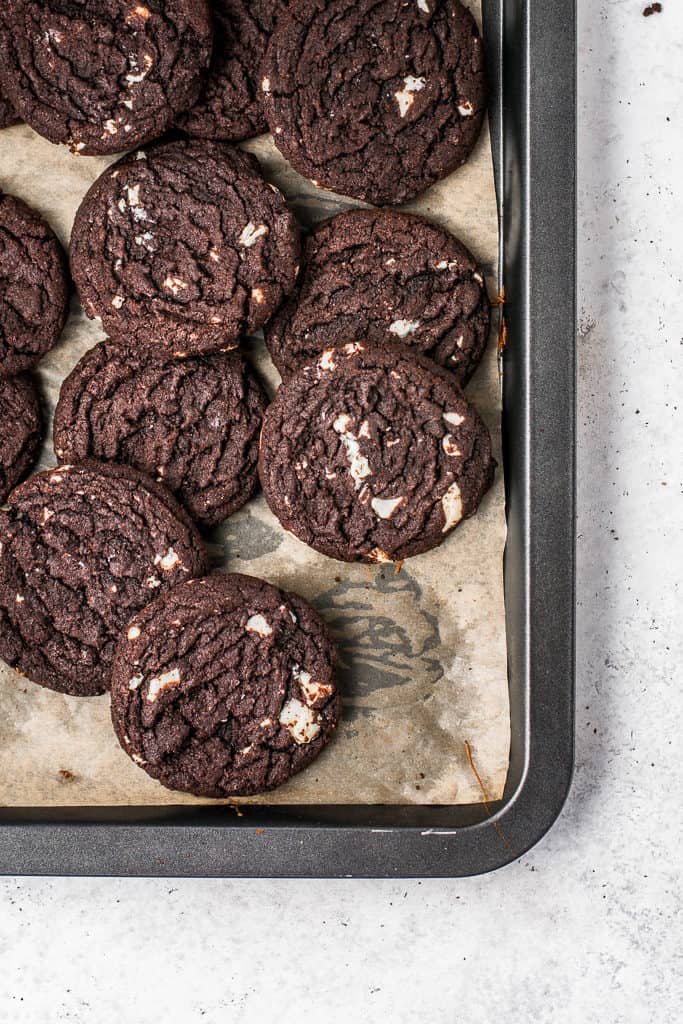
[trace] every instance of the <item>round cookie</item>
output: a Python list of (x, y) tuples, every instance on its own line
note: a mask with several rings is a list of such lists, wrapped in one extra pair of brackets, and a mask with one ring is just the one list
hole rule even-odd
[(266, 327), (266, 343), (277, 368), (284, 377), (317, 358), (325, 349), (341, 345), (353, 338), (361, 338), (379, 346), (401, 342), (452, 372), (458, 383), (464, 386), (481, 359), (490, 333), (490, 308), (483, 273), (471, 254), (455, 237), (421, 217), (387, 210), (352, 210), (317, 225), (305, 243), (300, 277), (294, 293)]
[(128, 356), (115, 346), (102, 342), (86, 353), (62, 385), (54, 421), (54, 448), (59, 461), (78, 461), (88, 458), (131, 465), (165, 484), (199, 524), (210, 528), (236, 511), (251, 497), (258, 483), (257, 465), (260, 428), (268, 398), (252, 370), (237, 352), (179, 360), (155, 361), (142, 354)]
[(340, 717), (341, 705), (334, 679), (335, 650), (321, 619), (302, 598), (282, 591), (261, 580), (241, 575), (217, 575), (176, 587), (134, 618), (118, 643), (112, 676), (112, 720), (120, 744), (138, 765), (168, 788), (214, 798), (255, 794), (276, 788), (311, 763), (331, 738)]
[(180, 119), (178, 126), (191, 135), (210, 139), (237, 142), (267, 132), (268, 127), (259, 102), (259, 68), (267, 47), (278, 13), (284, 6), (283, 0), (212, 0), (215, 40), (212, 60), (207, 81), (198, 100), (189, 112)]
[(316, 183), (376, 205), (405, 202), (464, 163), (478, 138), (485, 110), (486, 92), (482, 41), (473, 16), (455, 0), (295, 0), (277, 23), (262, 68), (261, 88), (264, 111), (278, 147), (296, 170)]
[(20, 119), (17, 116), (9, 101), (4, 94), (0, 85), (0, 130), (11, 126), (18, 123)]
[(0, 505), (12, 489), (30, 469), (37, 459), (42, 441), (43, 423), (38, 393), (33, 379), (28, 375), (21, 375), (16, 377), (0, 378), (0, 409), (2, 413), (0, 420)]
[(116, 342), (158, 353), (182, 356), (234, 348), (240, 337), (261, 327), (295, 286), (300, 250), (299, 229), (280, 192), (262, 179), (256, 158), (225, 145), (208, 141), (180, 140), (155, 146), (124, 158), (102, 174), (86, 195), (76, 215), (71, 242), (71, 270), (87, 315), (101, 318), (104, 330)]
[(39, 215), (21, 200), (0, 191), (0, 377), (19, 373), (35, 365), (54, 344), (63, 330), (68, 310), (68, 282), (65, 255), (53, 231)]
[(265, 498), (284, 528), (319, 552), (344, 561), (386, 562), (400, 560), (437, 546), (460, 521), (473, 515), (493, 479), (494, 468), (489, 433), (476, 411), (446, 373), (422, 357), (413, 356), (398, 348), (377, 349), (360, 342), (324, 352), (319, 361), (306, 367), (283, 384), (264, 418), (259, 467)]
[(4, 90), (17, 113), (40, 134), (54, 143), (65, 143), (78, 154), (109, 154), (123, 151), (164, 133), (197, 99), (211, 57), (212, 25), (207, 0), (72, 0), (14, 0), (0, 10), (0, 76)]
[(0, 658), (32, 680), (48, 688), (77, 696), (97, 695), (107, 690), (114, 649), (120, 632), (131, 617), (154, 598), (179, 582), (206, 572), (208, 557), (195, 527), (168, 491), (160, 485), (129, 468), (91, 463), (60, 467), (35, 475), (11, 493), (6, 510), (0, 511)]

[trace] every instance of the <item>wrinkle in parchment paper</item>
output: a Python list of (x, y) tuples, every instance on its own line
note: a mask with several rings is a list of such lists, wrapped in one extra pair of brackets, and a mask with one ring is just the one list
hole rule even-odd
[[(482, 791), (467, 760), (466, 740), (490, 799), (501, 797), (508, 767), (509, 721), (502, 569), (505, 526), (502, 470), (476, 517), (460, 525), (439, 549), (407, 561), (402, 568), (339, 564), (312, 551), (283, 531), (260, 496), (211, 535), (211, 548), (217, 568), (262, 576), (311, 600), (329, 624), (340, 650), (339, 675), (346, 712), (336, 740), (310, 768), (281, 789), (251, 802), (274, 803), (403, 803), (446, 804), (482, 802)], [(42, 689), (0, 663), (0, 806), (188, 804), (203, 802), (164, 789), (138, 769), (120, 749), (110, 725), (108, 697), (78, 700)], [(67, 245), (74, 214), (88, 186), (112, 160), (76, 157), (40, 138), (24, 125), (0, 133), (0, 187), (38, 207)], [(406, 207), (450, 229), (471, 248), (485, 268), (491, 294), (496, 294), (498, 230), (489, 135), (487, 128), (468, 164)], [(290, 170), (267, 137), (246, 145), (257, 155), (269, 179), (281, 187), (305, 227), (357, 204), (314, 187)], [(41, 364), (39, 375), (50, 417), (62, 382), (84, 352), (104, 337), (98, 327), (86, 319), (74, 296), (68, 325), (58, 346)], [(490, 426), (500, 467), (500, 394), (494, 338), (467, 392)], [(261, 341), (248, 342), (248, 351), (273, 392), (279, 379)], [(49, 436), (40, 467), (55, 465)]]

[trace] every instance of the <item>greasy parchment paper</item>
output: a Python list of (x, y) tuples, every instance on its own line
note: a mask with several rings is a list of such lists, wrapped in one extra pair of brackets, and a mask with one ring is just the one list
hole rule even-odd
[[(439, 549), (408, 560), (397, 574), (393, 566), (346, 565), (319, 555), (283, 531), (260, 495), (210, 536), (216, 567), (260, 576), (309, 598), (328, 622), (340, 647), (344, 718), (335, 741), (310, 768), (276, 792), (250, 801), (274, 804), (319, 803), (456, 804), (481, 802), (483, 794), (466, 755), (466, 740), (490, 800), (501, 797), (508, 767), (509, 720), (502, 568), (505, 527), (502, 469), (476, 517), (462, 524)], [(197, 804), (203, 802), (164, 789), (133, 764), (120, 748), (110, 725), (108, 696), (80, 700), (53, 693), (22, 678), (0, 662), (0, 806)], [(39, 209), (67, 245), (75, 211), (90, 184), (111, 160), (76, 157), (42, 139), (24, 125), (0, 133), (0, 186)], [(485, 268), (491, 294), (496, 292), (498, 232), (489, 132), (486, 127), (469, 164), (407, 206), (450, 229), (474, 251)], [(267, 137), (246, 145), (258, 157), (268, 178), (282, 188), (304, 226), (357, 204), (317, 189), (290, 170)], [(85, 351), (104, 337), (100, 329), (85, 318), (74, 295), (65, 335), (38, 370), (48, 411), (53, 413), (61, 382)], [(491, 429), (500, 468), (500, 394), (494, 337), (483, 364), (467, 391)], [(247, 344), (272, 393), (279, 380), (261, 341)], [(56, 464), (48, 435), (40, 468)], [(469, 4), (479, 16), (479, 0)]]

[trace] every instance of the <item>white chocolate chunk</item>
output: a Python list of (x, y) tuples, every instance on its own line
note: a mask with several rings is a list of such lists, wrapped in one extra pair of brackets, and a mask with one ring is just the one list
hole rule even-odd
[(138, 689), (142, 683), (144, 678), (142, 675), (136, 675), (129, 680), (129, 690), (133, 691)]
[(389, 327), (389, 332), (401, 338), (403, 338), (415, 332), (420, 326), (420, 321), (402, 319), (393, 322)]
[(140, 185), (126, 187), (127, 199), (127, 203), (130, 208), (139, 205), (139, 199)]
[(330, 371), (335, 369), (337, 365), (333, 357), (334, 350), (325, 350), (318, 362), (319, 368), (325, 371)]
[(154, 564), (160, 566), (163, 571), (170, 571), (181, 562), (180, 558), (172, 547), (163, 556), (158, 554), (155, 557)]
[(414, 94), (424, 89), (426, 84), (426, 79), (421, 77), (407, 76), (404, 80), (404, 88), (394, 94), (399, 107), (400, 117), (404, 118), (414, 103), (415, 96)]
[(344, 344), (344, 352), (348, 355), (352, 355), (358, 352), (364, 351), (364, 347), (362, 344), (355, 342), (351, 343)]
[(463, 454), (451, 434), (446, 434), (442, 442), (442, 447), (448, 456), (453, 457), (461, 456)]
[(445, 522), (442, 532), (446, 533), (456, 526), (463, 519), (463, 511), (461, 491), (457, 483), (453, 483), (450, 487), (442, 499), (442, 506), (444, 514)]
[(292, 669), (292, 675), (302, 694), (307, 705), (312, 706), (318, 699), (330, 697), (335, 690), (332, 685), (319, 682), (313, 679), (310, 674), (298, 665), (294, 665)]
[(103, 140), (108, 135), (114, 135), (118, 133), (118, 128), (114, 120), (108, 118), (104, 125), (104, 132), (102, 136)]
[(367, 553), (367, 558), (371, 561), (377, 563), (392, 563), (394, 559), (380, 548), (376, 548)]
[(261, 84), (261, 88), (263, 92), (267, 94), (270, 93), (271, 85), (269, 78), (263, 77)]
[(295, 742), (299, 745), (305, 745), (317, 737), (321, 730), (318, 715), (310, 708), (294, 697), (285, 703), (280, 713), (279, 720), (280, 724), (287, 728)]
[(145, 586), (150, 589), (155, 589), (161, 586), (161, 581), (156, 575), (150, 575), (144, 582)]
[(419, 9), (426, 13), (430, 13), (430, 9), (426, 0), (417, 0), (417, 5)]
[(125, 297), (118, 295), (112, 299), (111, 304), (115, 309), (121, 309), (125, 302)]
[(265, 299), (264, 293), (261, 288), (256, 288), (251, 290), (251, 297), (255, 304), (259, 305), (264, 303)]
[(447, 423), (455, 426), (459, 426), (464, 422), (465, 418), (464, 416), (456, 412), (447, 412), (443, 414), (443, 418)]
[(188, 287), (186, 282), (181, 278), (172, 276), (168, 276), (163, 282), (163, 287), (168, 290), (170, 290), (173, 294), (175, 296), (182, 290), (186, 289)]
[(130, 642), (136, 639), (141, 635), (141, 629), (137, 626), (131, 626), (127, 633), (127, 638)]
[(390, 520), (397, 510), (405, 501), (405, 497), (401, 497), (389, 499), (373, 498), (371, 504), (373, 510), (379, 518), (386, 520)]
[(176, 668), (151, 679), (148, 687), (147, 698), (148, 702), (155, 702), (163, 691), (169, 688), (179, 685), (181, 680), (179, 670)]
[(260, 614), (255, 614), (250, 617), (246, 624), (246, 629), (251, 632), (254, 632), (264, 637), (271, 635), (273, 633), (273, 629), (264, 617)]
[(258, 240), (261, 237), (268, 234), (269, 229), (267, 225), (262, 224), (257, 227), (251, 220), (245, 227), (239, 237), (238, 242), (241, 246), (248, 248), (252, 247)]
[(458, 105), (458, 111), (462, 117), (469, 117), (473, 115), (474, 111), (473, 104), (469, 101), (464, 101), (463, 103)]
[(350, 465), (350, 472), (355, 484), (356, 490), (359, 490), (363, 479), (372, 475), (367, 458), (361, 454), (358, 440), (352, 432), (348, 429), (352, 418), (346, 414), (342, 414), (333, 422), (333, 428), (339, 435), (346, 452)]

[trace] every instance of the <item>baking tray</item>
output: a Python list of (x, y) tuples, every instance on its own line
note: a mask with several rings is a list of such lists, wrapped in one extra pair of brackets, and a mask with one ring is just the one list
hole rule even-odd
[(573, 0), (550, 6), (535, 0), (483, 0), (491, 87), (491, 126), (501, 225), (501, 285), (505, 290), (506, 347), (503, 354), (503, 426), (508, 532), (504, 567), (511, 718), (510, 770), (502, 801), (465, 806), (248, 806), (235, 816), (224, 808), (16, 808), (0, 811), (0, 872), (6, 874), (381, 877), (466, 876), (496, 869), (518, 857), (538, 841), (557, 818), (569, 789), (573, 765), (574, 692), (575, 222), (575, 8)]

